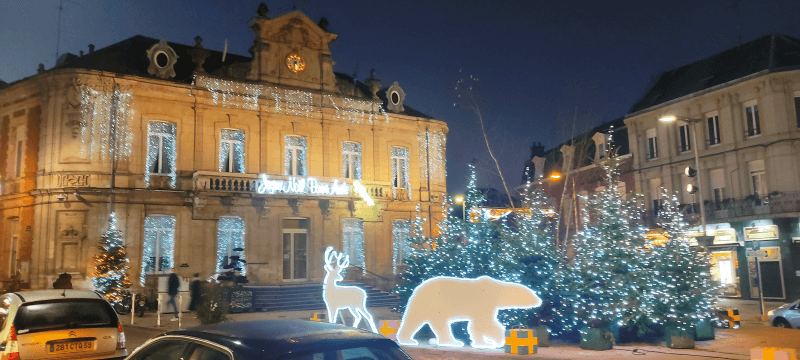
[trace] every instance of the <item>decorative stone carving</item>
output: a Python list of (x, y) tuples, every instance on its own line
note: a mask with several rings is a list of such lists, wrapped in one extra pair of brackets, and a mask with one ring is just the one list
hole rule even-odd
[(207, 199), (196, 196), (192, 198), (192, 204), (194, 208), (195, 211), (202, 211), (207, 203)]
[(147, 56), (150, 61), (150, 65), (148, 69), (148, 73), (162, 79), (172, 78), (176, 75), (174, 70), (174, 66), (178, 57), (175, 51), (169, 46), (165, 40), (161, 40), (160, 42), (154, 45), (149, 49), (147, 51)]
[(66, 175), (58, 175), (57, 187), (88, 187), (90, 175), (86, 174), (70, 174)]
[(260, 197), (252, 197), (251, 200), (251, 205), (255, 208), (258, 215), (263, 218), (269, 215), (270, 211), (270, 200), (266, 198)]
[(299, 209), (303, 202), (302, 200), (295, 198), (291, 198), (287, 199), (288, 204), (292, 209), (294, 215), (299, 215)]
[(330, 205), (330, 200), (325, 199), (321, 199), (319, 200), (318, 201), (318, 205), (320, 209), (322, 215), (327, 218), (330, 214), (331, 213), (330, 209), (331, 203)]
[(376, 76), (375, 73), (375, 69), (371, 69), (370, 72), (370, 76), (366, 81), (366, 85), (370, 87), (372, 94), (373, 99), (378, 99), (378, 97), (377, 92), (378, 92), (380, 88), (380, 84), (379, 80)]
[(203, 39), (198, 35), (195, 39), (196, 44), (191, 48), (187, 51), (191, 57), (196, 66), (194, 72), (202, 74), (206, 73), (203, 68), (203, 64), (210, 54), (210, 51), (204, 48), (202, 44)]
[(403, 105), (405, 97), (405, 94), (403, 90), (399, 85), (398, 82), (394, 82), (386, 91), (387, 103), (387, 110), (397, 113), (405, 111)]

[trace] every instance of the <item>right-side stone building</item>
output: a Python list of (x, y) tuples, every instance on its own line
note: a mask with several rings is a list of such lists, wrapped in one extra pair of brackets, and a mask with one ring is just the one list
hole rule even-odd
[[(795, 299), (800, 297), (800, 135), (800, 40), (782, 35), (768, 35), (682, 67), (663, 72), (625, 118), (633, 162), (636, 189), (646, 197), (648, 210), (656, 210), (661, 202), (660, 187), (679, 192), (681, 203), (688, 204), (687, 211), (696, 213), (697, 224), (701, 223), (699, 201), (703, 202), (708, 234), (715, 236), (710, 249), (713, 277), (721, 283), (723, 295), (748, 299), (759, 297), (759, 276), (764, 299)], [(762, 258), (747, 257), (747, 251), (755, 248), (767, 253)], [(684, 173), (687, 166), (698, 171), (692, 178)], [(692, 194), (685, 190), (690, 183), (701, 190)], [(694, 166), (696, 154), (700, 166)]]

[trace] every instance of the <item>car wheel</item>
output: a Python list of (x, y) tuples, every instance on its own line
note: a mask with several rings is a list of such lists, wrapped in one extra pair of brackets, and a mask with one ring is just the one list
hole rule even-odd
[(791, 329), (791, 325), (785, 319), (779, 318), (774, 320), (773, 325), (774, 327), (787, 328)]

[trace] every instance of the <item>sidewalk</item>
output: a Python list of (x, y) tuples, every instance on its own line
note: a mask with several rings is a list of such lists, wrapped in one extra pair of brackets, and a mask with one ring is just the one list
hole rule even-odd
[[(800, 330), (772, 328), (760, 320), (759, 301), (722, 299), (717, 305), (722, 308), (732, 308), (740, 310), (741, 324), (740, 329), (716, 329), (716, 340), (696, 342), (696, 349), (684, 350), (667, 348), (663, 343), (627, 343), (615, 345), (614, 349), (606, 351), (590, 351), (580, 349), (576, 343), (554, 341), (552, 347), (539, 348), (538, 354), (531, 356), (540, 359), (605, 359), (609, 358), (622, 359), (667, 359), (671, 360), (690, 359), (722, 359), (745, 360), (750, 359), (750, 349), (757, 347), (772, 347), (800, 349)], [(521, 355), (512, 355), (503, 353), (502, 349), (490, 350), (467, 347), (461, 348), (439, 348), (429, 345), (402, 347), (416, 360), (495, 359), (519, 359)], [(236, 321), (274, 319), (310, 319), (314, 313), (324, 310), (311, 311), (264, 312), (229, 314), (228, 321)], [(173, 314), (162, 314), (161, 327), (156, 326), (155, 312), (147, 312), (144, 317), (135, 319), (135, 324), (130, 326), (130, 315), (123, 317), (123, 326), (166, 331), (178, 329), (178, 322), (169, 321)], [(376, 324), (378, 320), (400, 320), (401, 314), (392, 312), (387, 308), (371, 308)], [(193, 312), (182, 314), (181, 329), (200, 325)], [(783, 302), (769, 302), (765, 304), (766, 311), (779, 307)]]

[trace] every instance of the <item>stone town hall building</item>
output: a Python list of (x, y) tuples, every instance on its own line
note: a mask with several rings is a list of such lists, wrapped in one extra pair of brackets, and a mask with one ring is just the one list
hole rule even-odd
[(405, 105), (405, 93), (396, 83), (382, 90), (374, 76), (363, 83), (334, 71), (329, 45), (338, 36), (328, 31), (326, 18), (316, 24), (299, 10), (271, 19), (263, 7), (249, 23), (256, 36), (249, 58), (204, 49), (199, 37), (194, 47), (138, 36), (80, 56), (64, 54), (54, 69), (40, 69), (37, 75), (0, 86), (0, 278), (7, 284), (18, 273), (25, 288), (49, 288), (59, 273), (71, 273), (75, 287), (89, 287), (100, 235), (107, 229), (112, 197), (120, 231), (124, 230), (132, 280), (136, 287), (173, 266), (181, 276), (211, 275), (227, 263), (230, 255), (243, 255), (247, 262), (245, 271), (252, 284), (318, 281), (325, 275), (322, 258), (327, 245), (350, 254), (352, 264), (366, 269), (347, 272), (387, 287), (402, 267), (402, 259), (418, 215), (426, 220), (421, 228), (428, 235), (435, 230), (445, 194), (445, 142), (448, 126)]

